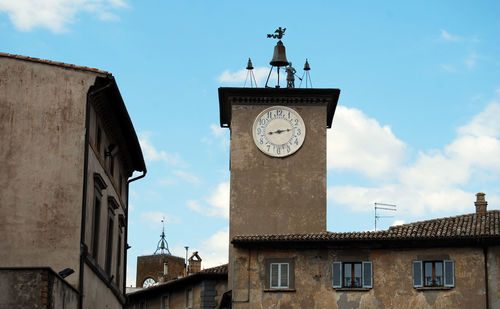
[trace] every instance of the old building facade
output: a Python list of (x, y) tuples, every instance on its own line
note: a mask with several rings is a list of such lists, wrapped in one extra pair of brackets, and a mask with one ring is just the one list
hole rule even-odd
[(223, 295), (227, 290), (227, 264), (216, 267), (200, 270), (197, 267), (198, 263), (194, 263), (195, 266), (193, 272), (181, 277), (164, 282), (160, 282), (156, 285), (137, 291), (127, 294), (128, 302), (127, 309), (187, 309), (202, 308), (204, 309), (215, 308), (221, 303)]
[(0, 139), (3, 145), (0, 149), (0, 159), (4, 164), (3, 172), (0, 176), (0, 235), (0, 266), (3, 270), (31, 267), (51, 267), (56, 273), (68, 267), (75, 272), (64, 279), (79, 292), (79, 308), (122, 308), (125, 303), (125, 280), (127, 237), (128, 192), (133, 172), (141, 172), (137, 178), (145, 176), (146, 168), (137, 137), (113, 76), (106, 72), (90, 68), (8, 54), (0, 54)]
[[(353, 233), (334, 233), (326, 231), (326, 129), (331, 126), (339, 94), (339, 89), (219, 88), (221, 126), (231, 129), (230, 241), (228, 279), (232, 308), (496, 308), (500, 308), (498, 283), (500, 271), (500, 212), (487, 210), (483, 192), (477, 194), (476, 213), (397, 226), (385, 231)], [(306, 134), (302, 144), (298, 143), (300, 134)], [(300, 145), (293, 152), (293, 143)], [(301, 119), (305, 125), (296, 125)]]

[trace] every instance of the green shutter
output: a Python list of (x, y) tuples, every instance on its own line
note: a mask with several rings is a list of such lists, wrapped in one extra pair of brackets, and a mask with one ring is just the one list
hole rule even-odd
[(413, 261), (413, 285), (415, 288), (419, 287), (423, 287), (423, 276), (422, 265), (422, 261)]
[(372, 288), (373, 286), (372, 266), (372, 262), (368, 261), (364, 261), (363, 263), (362, 261), (362, 276), (363, 274), (362, 280), (362, 284), (363, 288)]
[(454, 287), (454, 261), (452, 260), (445, 260), (444, 263), (444, 286), (449, 287)]
[(332, 267), (332, 284), (333, 288), (341, 288), (342, 286), (342, 262), (333, 262)]

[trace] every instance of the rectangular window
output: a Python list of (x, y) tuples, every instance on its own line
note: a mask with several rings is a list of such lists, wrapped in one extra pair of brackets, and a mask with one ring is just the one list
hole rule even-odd
[(413, 261), (413, 284), (415, 288), (422, 287), (454, 287), (454, 262), (450, 260), (445, 260), (441, 261)]
[(96, 148), (98, 153), (100, 154), (102, 141), (102, 132), (100, 127), (98, 126), (97, 125), (96, 142)]
[(186, 291), (186, 300), (185, 298), (186, 307), (187, 309), (192, 308), (193, 304), (193, 290), (192, 288), (188, 288)]
[(99, 241), (100, 227), (101, 205), (101, 197), (100, 193), (96, 190), (95, 189), (94, 206), (93, 218), (92, 231), (92, 256), (96, 262), (97, 260), (98, 262)]
[(123, 182), (123, 178), (121, 172), (119, 175), (119, 185), (118, 183), (120, 197), (122, 197), (122, 192)]
[(169, 299), (168, 295), (166, 296), (162, 296), (162, 302), (161, 306), (163, 306), (160, 308), (164, 309), (168, 309), (170, 308), (169, 303)]
[(113, 252), (112, 248), (113, 242), (114, 218), (114, 214), (110, 208), (108, 211), (108, 220), (107, 233), (106, 254), (105, 271), (109, 274), (111, 275), (111, 265)]
[(332, 286), (335, 288), (373, 288), (372, 263), (373, 262), (365, 261), (362, 262), (333, 262), (332, 267)]
[(109, 169), (111, 177), (115, 176), (114, 175), (114, 157), (112, 156), (107, 157), (109, 158)]
[(270, 266), (270, 288), (289, 288), (289, 264), (287, 263), (271, 263)]
[(121, 285), (120, 286), (121, 272), (121, 260), (122, 242), (122, 235), (121, 231), (119, 231), (117, 249), (117, 254), (116, 269), (116, 273), (115, 278), (116, 276), (116, 282), (119, 288)]

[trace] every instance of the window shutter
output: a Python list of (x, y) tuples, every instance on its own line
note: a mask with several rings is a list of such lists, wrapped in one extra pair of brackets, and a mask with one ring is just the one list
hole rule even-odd
[(445, 260), (444, 263), (444, 286), (449, 287), (454, 287), (454, 261), (452, 260)]
[(362, 273), (363, 275), (362, 280), (362, 284), (363, 288), (371, 288), (373, 287), (372, 268), (372, 262), (366, 261), (364, 262), (362, 262)]
[(281, 264), (281, 270), (280, 275), (281, 273), (280, 282), (280, 287), (283, 288), (288, 288), (289, 284), (288, 283), (288, 273), (289, 275), (288, 266), (290, 266), (286, 263), (282, 263), (284, 264)]
[(422, 261), (413, 261), (413, 286), (416, 287), (423, 287), (423, 278), (422, 265)]
[(342, 286), (342, 263), (340, 262), (333, 262), (332, 267), (332, 284), (333, 288), (341, 288)]

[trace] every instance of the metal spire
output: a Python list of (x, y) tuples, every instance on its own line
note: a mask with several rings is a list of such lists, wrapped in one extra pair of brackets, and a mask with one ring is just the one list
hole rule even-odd
[(162, 232), (160, 236), (160, 240), (158, 243), (157, 248), (154, 253), (155, 255), (158, 254), (166, 254), (171, 255), (171, 254), (168, 247), (168, 243), (166, 239), (164, 231), (165, 220), (163, 217), (161, 221), (163, 226), (162, 228)]
[(250, 87), (253, 88), (255, 83), (255, 87), (257, 87), (257, 84), (253, 71), (254, 68), (250, 58), (249, 58), (246, 69), (247, 71), (247, 75), (245, 81), (244, 87), (246, 86), (247, 80), (250, 80)]

